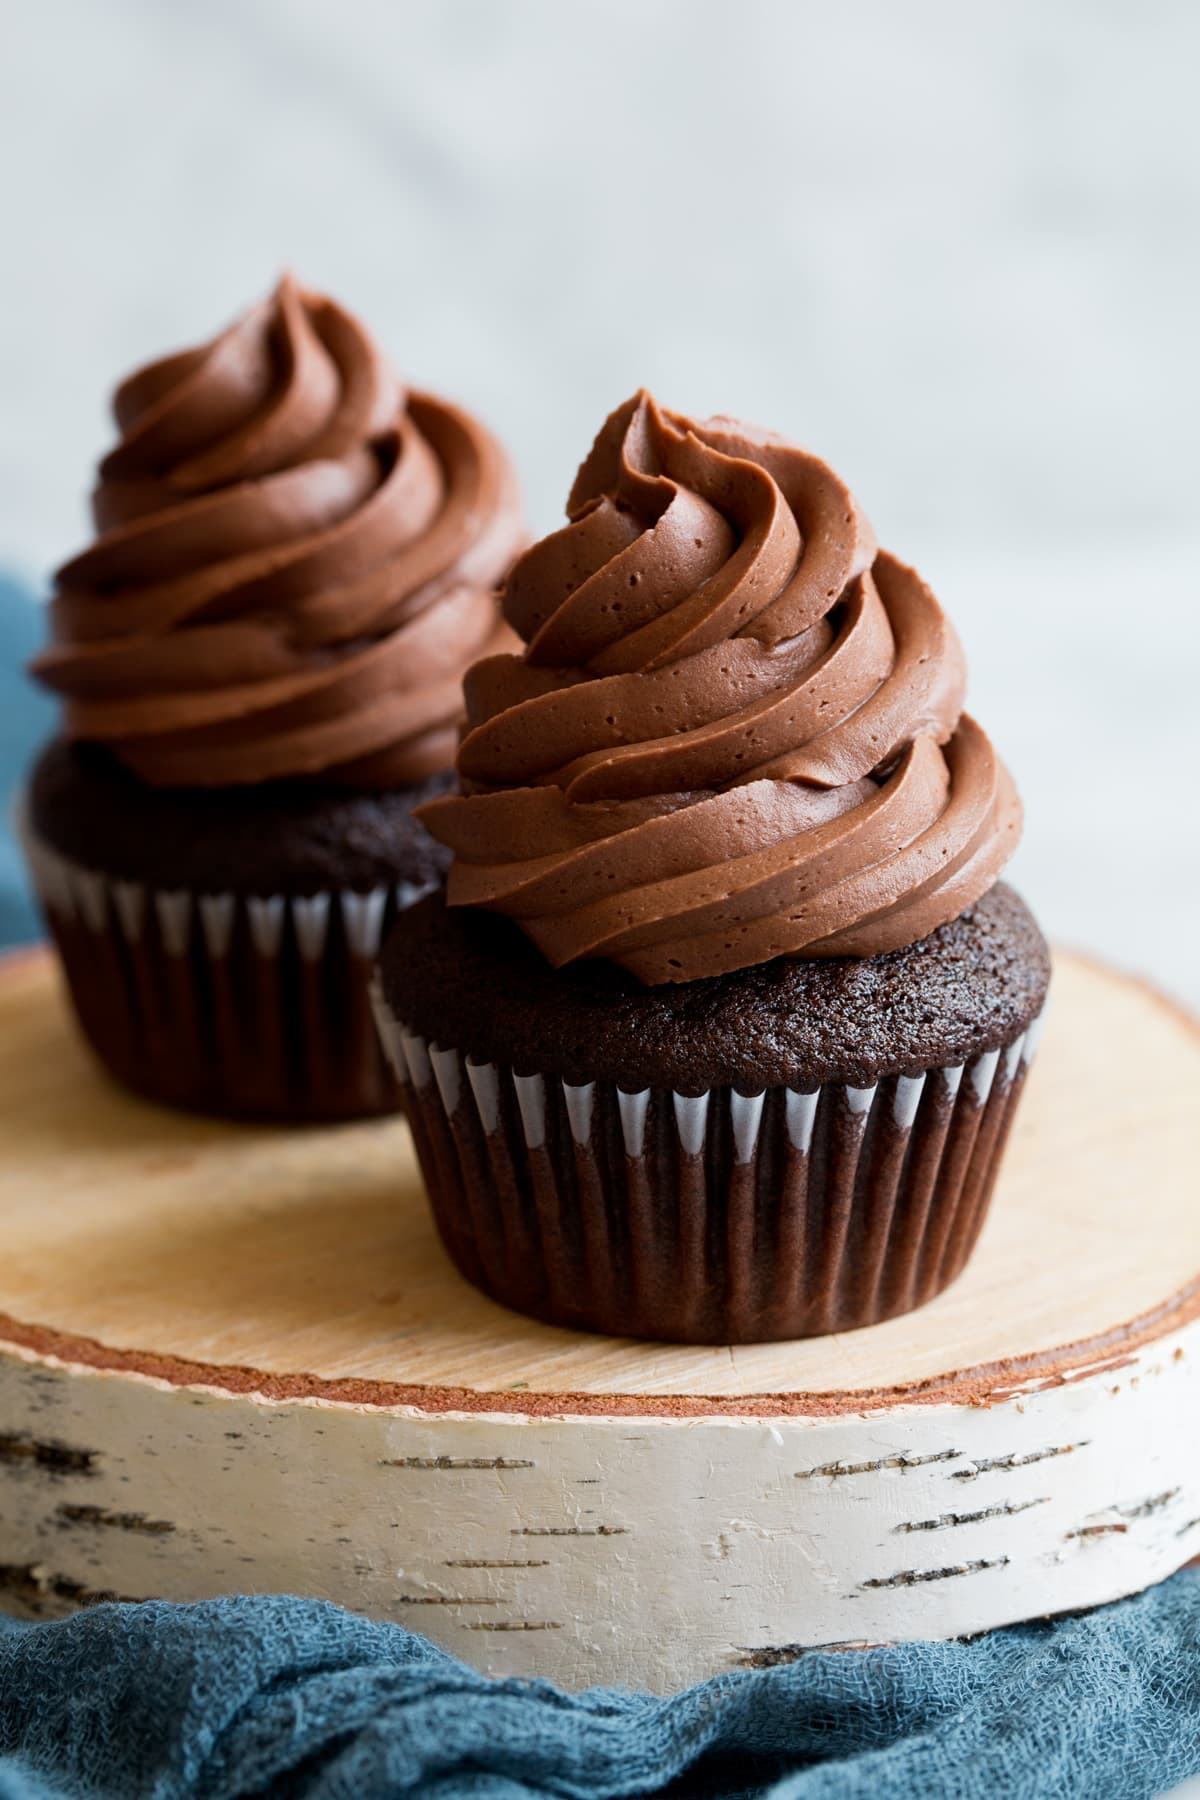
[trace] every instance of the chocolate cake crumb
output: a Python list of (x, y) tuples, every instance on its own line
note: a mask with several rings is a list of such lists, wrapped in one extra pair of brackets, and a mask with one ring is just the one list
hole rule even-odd
[(219, 789), (156, 789), (134, 778), (104, 749), (59, 738), (46, 747), (31, 773), (29, 803), (33, 830), (55, 850), (85, 867), (103, 870), (111, 878), (203, 893), (308, 895), (323, 891), (364, 891), (401, 882), (425, 887), (443, 875), (450, 856), (413, 816), (417, 807), (452, 787), (452, 774), (439, 774), (415, 786), (391, 791), (345, 789), (310, 779)]
[(522, 1073), (546, 1072), (574, 1084), (611, 1080), (626, 1089), (669, 1088), (685, 1094), (729, 1084), (748, 1094), (779, 1085), (809, 1091), (831, 1080), (865, 1087), (886, 1076), (952, 1066), (1015, 1039), (1043, 1007), (1050, 973), (1050, 953), (1035, 920), (1014, 889), (999, 883), (963, 915), (909, 947), (870, 959), (785, 959), (677, 986), (646, 987), (614, 965), (594, 961), (554, 970), (509, 920), (447, 905), (440, 891), (402, 915), (383, 951), (384, 992), (396, 1016), (427, 1039)]

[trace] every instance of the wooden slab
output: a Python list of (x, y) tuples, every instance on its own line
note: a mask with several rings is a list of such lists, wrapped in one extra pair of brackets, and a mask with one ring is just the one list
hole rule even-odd
[(429, 1224), (405, 1126), (396, 1121), (298, 1133), (210, 1124), (162, 1112), (115, 1089), (93, 1065), (67, 1020), (49, 957), (35, 952), (0, 967), (0, 1601), (47, 1613), (111, 1592), (183, 1598), (238, 1589), (298, 1588), (411, 1623), (486, 1668), (660, 1686), (818, 1642), (949, 1634), (1132, 1592), (1200, 1550), (1200, 1443), (1184, 1424), (1200, 1355), (1200, 1036), (1186, 1015), (1137, 984), (1072, 956), (1059, 957), (1046, 1028), (987, 1229), (969, 1271), (920, 1313), (846, 1336), (732, 1350), (639, 1345), (541, 1327), (489, 1303), (455, 1275)]
[(967, 1274), (922, 1312), (839, 1337), (726, 1349), (647, 1346), (559, 1330), (521, 1319), (466, 1287), (446, 1259), (430, 1223), (406, 1128), (399, 1120), (295, 1133), (194, 1121), (128, 1097), (99, 1074), (60, 1005), (48, 956), (10, 959), (0, 978), (0, 1314), (119, 1348), (296, 1378), (292, 1391), (318, 1391), (342, 1379), (445, 1390), (436, 1404), (514, 1394), (706, 1398), (739, 1405), (753, 1395), (859, 1393), (941, 1381), (961, 1370), (1042, 1359), (1063, 1346), (1106, 1344), (1124, 1326), (1157, 1325), (1200, 1273), (1200, 1036), (1182, 1012), (1130, 981), (1069, 956), (1059, 957), (1042, 1044), (982, 1243)]

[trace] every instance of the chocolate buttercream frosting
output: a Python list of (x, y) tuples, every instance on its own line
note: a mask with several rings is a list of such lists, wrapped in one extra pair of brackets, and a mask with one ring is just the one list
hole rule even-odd
[(728, 419), (695, 421), (662, 408), (643, 391), (610, 415), (568, 497), (568, 525), (527, 550), (510, 573), (502, 604), (526, 649), (481, 660), (466, 677), (469, 728), (459, 750), (460, 792), (422, 808), (424, 822), (454, 853), (448, 900), (510, 915), (555, 966), (606, 957), (649, 984), (691, 981), (785, 957), (875, 956), (917, 941), (964, 912), (992, 885), (1018, 842), (1021, 813), (1013, 785), (982, 729), (962, 711), (966, 668), (957, 635), (917, 573), (878, 547), (867, 519), (844, 484), (825, 463), (777, 435)]
[(480, 423), (450, 403), (405, 388), (361, 325), (332, 301), (285, 278), (274, 293), (215, 339), (140, 369), (118, 388), (113, 405), (121, 439), (101, 464), (93, 502), (97, 541), (59, 570), (51, 610), (52, 645), (33, 665), (39, 679), (63, 698), (66, 735), (105, 746), (140, 779), (157, 786), (220, 787), (299, 777), (383, 789), (417, 782), (452, 763), (462, 709), (460, 678), (468, 663), (511, 642), (493, 595), (523, 538), (515, 481), (505, 453)]

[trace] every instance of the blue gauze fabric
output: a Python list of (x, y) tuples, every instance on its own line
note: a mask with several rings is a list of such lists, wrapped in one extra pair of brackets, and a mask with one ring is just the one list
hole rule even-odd
[[(864, 1652), (810, 1654), (785, 1667), (723, 1676), (665, 1700), (603, 1690), (570, 1697), (540, 1682), (486, 1680), (400, 1626), (368, 1622), (327, 1604), (291, 1597), (232, 1598), (193, 1605), (105, 1605), (52, 1624), (0, 1619), (0, 1800), (215, 1800), (278, 1795), (282, 1800), (523, 1799), (529, 1795), (611, 1800), (619, 1796), (771, 1796), (773, 1800), (991, 1800), (1146, 1800), (1200, 1770), (1200, 1570), (1186, 1570), (1144, 1595), (1082, 1616), (998, 1631), (969, 1643), (911, 1644)], [(0, 577), (0, 788), (8, 804), (49, 716), (19, 672), (41, 631), (26, 595)], [(37, 931), (12, 837), (0, 828), (0, 942), (21, 942)]]
[(530, 1681), (488, 1681), (401, 1627), (365, 1621), (322, 1602), (276, 1597), (103, 1606), (51, 1624), (0, 1624), (0, 1800), (226, 1800), (265, 1793), (295, 1800), (390, 1800), (407, 1795), (503, 1800), (552, 1795), (592, 1800), (660, 1794), (842, 1800), (1003, 1796), (1013, 1800), (1146, 1800), (1200, 1767), (1200, 1572), (1188, 1570), (1142, 1596), (1080, 1617), (999, 1631), (970, 1643), (918, 1644), (854, 1653), (813, 1653), (779, 1669), (722, 1676), (666, 1700), (599, 1690), (574, 1697)]
[(53, 730), (54, 710), (52, 702), (35, 687), (25, 674), (25, 665), (43, 640), (44, 625), (26, 587), (0, 572), (0, 845), (0, 948), (31, 941), (42, 934), (11, 825), (17, 793), (37, 744)]

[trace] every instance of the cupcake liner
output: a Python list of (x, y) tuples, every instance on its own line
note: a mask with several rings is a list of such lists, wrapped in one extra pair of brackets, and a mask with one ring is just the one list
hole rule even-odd
[(751, 1095), (723, 1086), (692, 1096), (658, 1088), (629, 1093), (606, 1081), (574, 1086), (556, 1078), (485, 1064), (414, 1034), (392, 1013), (376, 981), (371, 993), (382, 1040), (401, 1085), (439, 1232), (459, 1271), (496, 1300), (545, 1321), (623, 1336), (703, 1344), (775, 1340), (854, 1329), (909, 1310), (931, 1299), (960, 1273), (976, 1242), (1040, 1027), (1040, 1017), (1017, 1039), (958, 1066), (882, 1079), (870, 1088), (831, 1083), (809, 1093), (774, 1087)]
[(62, 856), (17, 819), (33, 880), (59, 952), (80, 1026), (103, 1063), (128, 1086), (154, 1099), (188, 1109), (241, 1117), (317, 1121), (394, 1111), (400, 1100), (372, 1023), (369, 994), (371, 971), (383, 934), (397, 913), (429, 890), (401, 883), (368, 891), (265, 897), (159, 888), (111, 878)]

